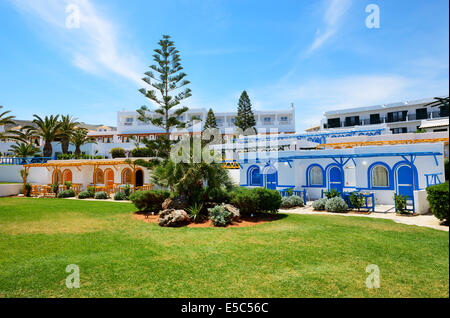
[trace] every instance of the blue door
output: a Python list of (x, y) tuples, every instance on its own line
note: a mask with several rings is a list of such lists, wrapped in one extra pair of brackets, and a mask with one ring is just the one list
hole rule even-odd
[(342, 176), (341, 169), (337, 167), (331, 167), (329, 171), (329, 189), (335, 189), (338, 191), (342, 194), (343, 190), (342, 180)]
[(397, 194), (402, 195), (406, 196), (411, 199), (413, 196), (413, 172), (411, 167), (404, 165), (406, 166), (401, 166), (397, 171)]
[(269, 167), (266, 171), (265, 180), (266, 181), (265, 186), (268, 189), (274, 190), (277, 188), (278, 178), (277, 170), (273, 167)]

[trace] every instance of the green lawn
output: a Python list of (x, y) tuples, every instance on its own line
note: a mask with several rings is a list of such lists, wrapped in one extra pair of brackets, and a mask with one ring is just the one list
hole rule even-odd
[[(352, 217), (290, 215), (280, 220), (253, 227), (224, 229), (220, 228), (164, 228), (132, 218), (134, 207), (127, 203), (91, 202), (57, 199), (0, 198), (0, 297), (449, 297), (449, 233), (441, 231), (399, 224), (386, 220)], [(381, 289), (369, 289), (365, 287), (366, 267), (369, 263), (378, 265), (381, 273)], [(68, 289), (65, 285), (66, 274), (65, 269), (68, 264), (78, 264), (81, 274), (81, 289)]]

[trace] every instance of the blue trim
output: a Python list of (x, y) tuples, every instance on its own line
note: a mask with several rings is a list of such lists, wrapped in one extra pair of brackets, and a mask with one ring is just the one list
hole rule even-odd
[[(341, 187), (343, 188), (345, 184), (345, 180), (343, 166), (337, 163), (332, 163), (326, 166), (328, 167), (325, 168), (327, 180), (326, 185), (327, 189), (330, 190), (330, 178), (329, 174), (332, 168), (337, 168), (340, 170), (341, 178)], [(341, 192), (343, 191), (338, 191)], [(342, 161), (341, 162), (342, 164)]]
[[(442, 182), (439, 177), (439, 176), (443, 174), (441, 171), (440, 173), (424, 174), (425, 178), (426, 176), (426, 181), (427, 187), (434, 185), (441, 184)], [(431, 176), (431, 181), (430, 179)]]
[(23, 165), (40, 163), (46, 163), (50, 160), (54, 160), (57, 158), (51, 157), (0, 157), (0, 165)]
[(263, 185), (266, 189), (267, 187), (267, 170), (271, 169), (275, 170), (275, 172), (270, 174), (275, 174), (276, 181), (275, 182), (275, 189), (279, 188), (278, 187), (278, 169), (277, 169), (270, 163), (270, 159), (263, 169), (262, 178)]
[[(326, 180), (325, 177), (325, 172), (322, 166), (318, 164), (312, 164), (310, 165), (309, 165), (306, 171), (306, 183), (308, 187), (325, 187)], [(318, 167), (321, 169), (322, 173), (322, 184), (320, 185), (312, 185), (310, 181), (310, 170), (314, 167)]]
[[(439, 155), (437, 156), (444, 155), (440, 152), (408, 152), (404, 153), (382, 153), (360, 154), (324, 155), (298, 155), (282, 157), (278, 156), (278, 158), (272, 158), (269, 160), (281, 162), (288, 160), (303, 159), (323, 159), (327, 158), (329, 159), (338, 158), (342, 159), (343, 158), (361, 158), (384, 157), (392, 157), (413, 156), (411, 155), (418, 156), (432, 156)], [(237, 160), (241, 164), (247, 164), (257, 162), (261, 162), (261, 159), (258, 158), (254, 159), (249, 159)], [(276, 154), (282, 153), (281, 151)], [(265, 159), (262, 160), (265, 161)]]
[[(368, 168), (367, 172), (368, 176), (368, 189), (377, 190), (393, 190), (394, 188), (394, 181), (393, 183), (394, 177), (393, 172), (390, 167), (387, 163), (380, 161), (379, 161), (372, 163)], [(372, 175), (373, 169), (378, 166), (382, 166), (386, 168), (388, 172), (388, 186), (386, 187), (374, 186), (373, 183), (373, 173)]]
[(398, 168), (402, 165), (405, 165), (410, 167), (411, 169), (412, 167), (413, 175), (413, 190), (420, 190), (419, 185), (418, 178), (418, 174), (417, 169), (414, 164), (408, 161), (400, 161), (395, 164), (392, 169), (394, 177), (395, 182), (395, 186), (394, 188), (397, 194), (397, 184), (398, 182), (397, 177), (398, 179), (397, 172)]

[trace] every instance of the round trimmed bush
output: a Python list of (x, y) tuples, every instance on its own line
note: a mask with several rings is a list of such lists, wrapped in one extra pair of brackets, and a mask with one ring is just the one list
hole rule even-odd
[(72, 189), (68, 189), (70, 190), (67, 190), (59, 192), (57, 197), (60, 198), (61, 198), (75, 197), (75, 191)]
[(105, 200), (109, 198), (107, 193), (105, 191), (101, 191), (96, 193), (95, 194), (94, 198), (96, 199), (100, 199)]
[(78, 199), (86, 199), (91, 198), (91, 193), (88, 191), (83, 191), (78, 194)]
[(436, 218), (447, 223), (448, 225), (449, 219), (449, 183), (447, 182), (442, 184), (430, 186), (426, 189), (427, 193), (427, 199), (429, 202), (431, 209), (433, 213)]
[(285, 197), (282, 198), (281, 205), (282, 208), (288, 208), (299, 207), (303, 207), (304, 205), (304, 203), (301, 197), (294, 195), (293, 196)]
[(334, 197), (332, 198), (327, 200), (326, 204), (325, 205), (325, 209), (329, 212), (345, 212), (348, 210), (348, 206), (347, 204), (342, 198), (338, 197)]
[(323, 211), (325, 210), (325, 206), (327, 201), (327, 199), (321, 199), (314, 201), (312, 204), (313, 209), (317, 211)]

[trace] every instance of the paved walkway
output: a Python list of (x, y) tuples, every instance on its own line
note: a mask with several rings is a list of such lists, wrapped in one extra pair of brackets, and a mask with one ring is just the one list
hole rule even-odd
[(427, 215), (409, 216), (400, 216), (393, 212), (394, 206), (383, 206), (379, 205), (381, 206), (376, 206), (376, 211), (369, 214), (358, 213), (354, 212), (344, 213), (334, 213), (323, 211), (314, 211), (311, 206), (307, 206), (299, 208), (291, 209), (280, 209), (280, 213), (304, 214), (315, 215), (336, 215), (349, 216), (364, 217), (377, 218), (388, 219), (392, 220), (397, 223), (427, 227), (448, 232), (450, 227), (446, 226), (440, 225), (440, 221), (431, 214)]

